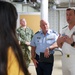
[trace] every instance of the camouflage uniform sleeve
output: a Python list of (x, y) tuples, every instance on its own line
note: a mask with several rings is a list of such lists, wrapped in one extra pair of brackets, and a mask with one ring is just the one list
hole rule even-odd
[(20, 28), (18, 28), (17, 31), (17, 35), (18, 41), (19, 41), (25, 44), (25, 40), (21, 38), (23, 37), (19, 36), (21, 35), (20, 32)]

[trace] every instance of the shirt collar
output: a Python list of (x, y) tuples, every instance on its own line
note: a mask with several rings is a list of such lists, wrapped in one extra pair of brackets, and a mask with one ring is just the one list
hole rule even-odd
[[(50, 29), (48, 29), (47, 34), (50, 34), (52, 30)], [(43, 34), (43, 32), (44, 31), (40, 30), (40, 33)]]

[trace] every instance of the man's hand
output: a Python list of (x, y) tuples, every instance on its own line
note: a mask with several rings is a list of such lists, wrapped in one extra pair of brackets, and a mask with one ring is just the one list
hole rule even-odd
[(26, 41), (25, 44), (29, 46), (30, 44), (31, 43)]
[(32, 59), (33, 62), (35, 67), (37, 68), (38, 61), (36, 59)]
[(45, 52), (44, 53), (44, 57), (48, 58), (50, 54), (49, 52), (49, 48), (46, 48)]
[(20, 40), (19, 42), (19, 46), (21, 44)]
[(73, 35), (70, 36), (72, 37), (66, 36), (64, 36), (65, 40), (65, 42), (69, 44), (73, 43)]
[(57, 40), (58, 47), (62, 48), (62, 46), (65, 40), (65, 37), (64, 39), (65, 36), (61, 36), (61, 34), (59, 34), (59, 36)]

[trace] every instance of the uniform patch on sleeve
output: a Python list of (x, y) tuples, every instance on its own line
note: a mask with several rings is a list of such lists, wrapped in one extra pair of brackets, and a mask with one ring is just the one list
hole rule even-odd
[(39, 33), (39, 32), (38, 30), (35, 34)]

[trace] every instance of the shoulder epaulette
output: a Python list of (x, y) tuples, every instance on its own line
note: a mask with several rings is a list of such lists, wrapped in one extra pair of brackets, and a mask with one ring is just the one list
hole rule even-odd
[(69, 25), (66, 25), (66, 26), (61, 29), (63, 29), (67, 27)]
[(39, 32), (38, 30), (35, 34), (39, 33)]
[(57, 35), (59, 34), (55, 31), (53, 29), (52, 32), (56, 34)]
[(53, 33), (57, 33), (53, 30), (52, 31)]

